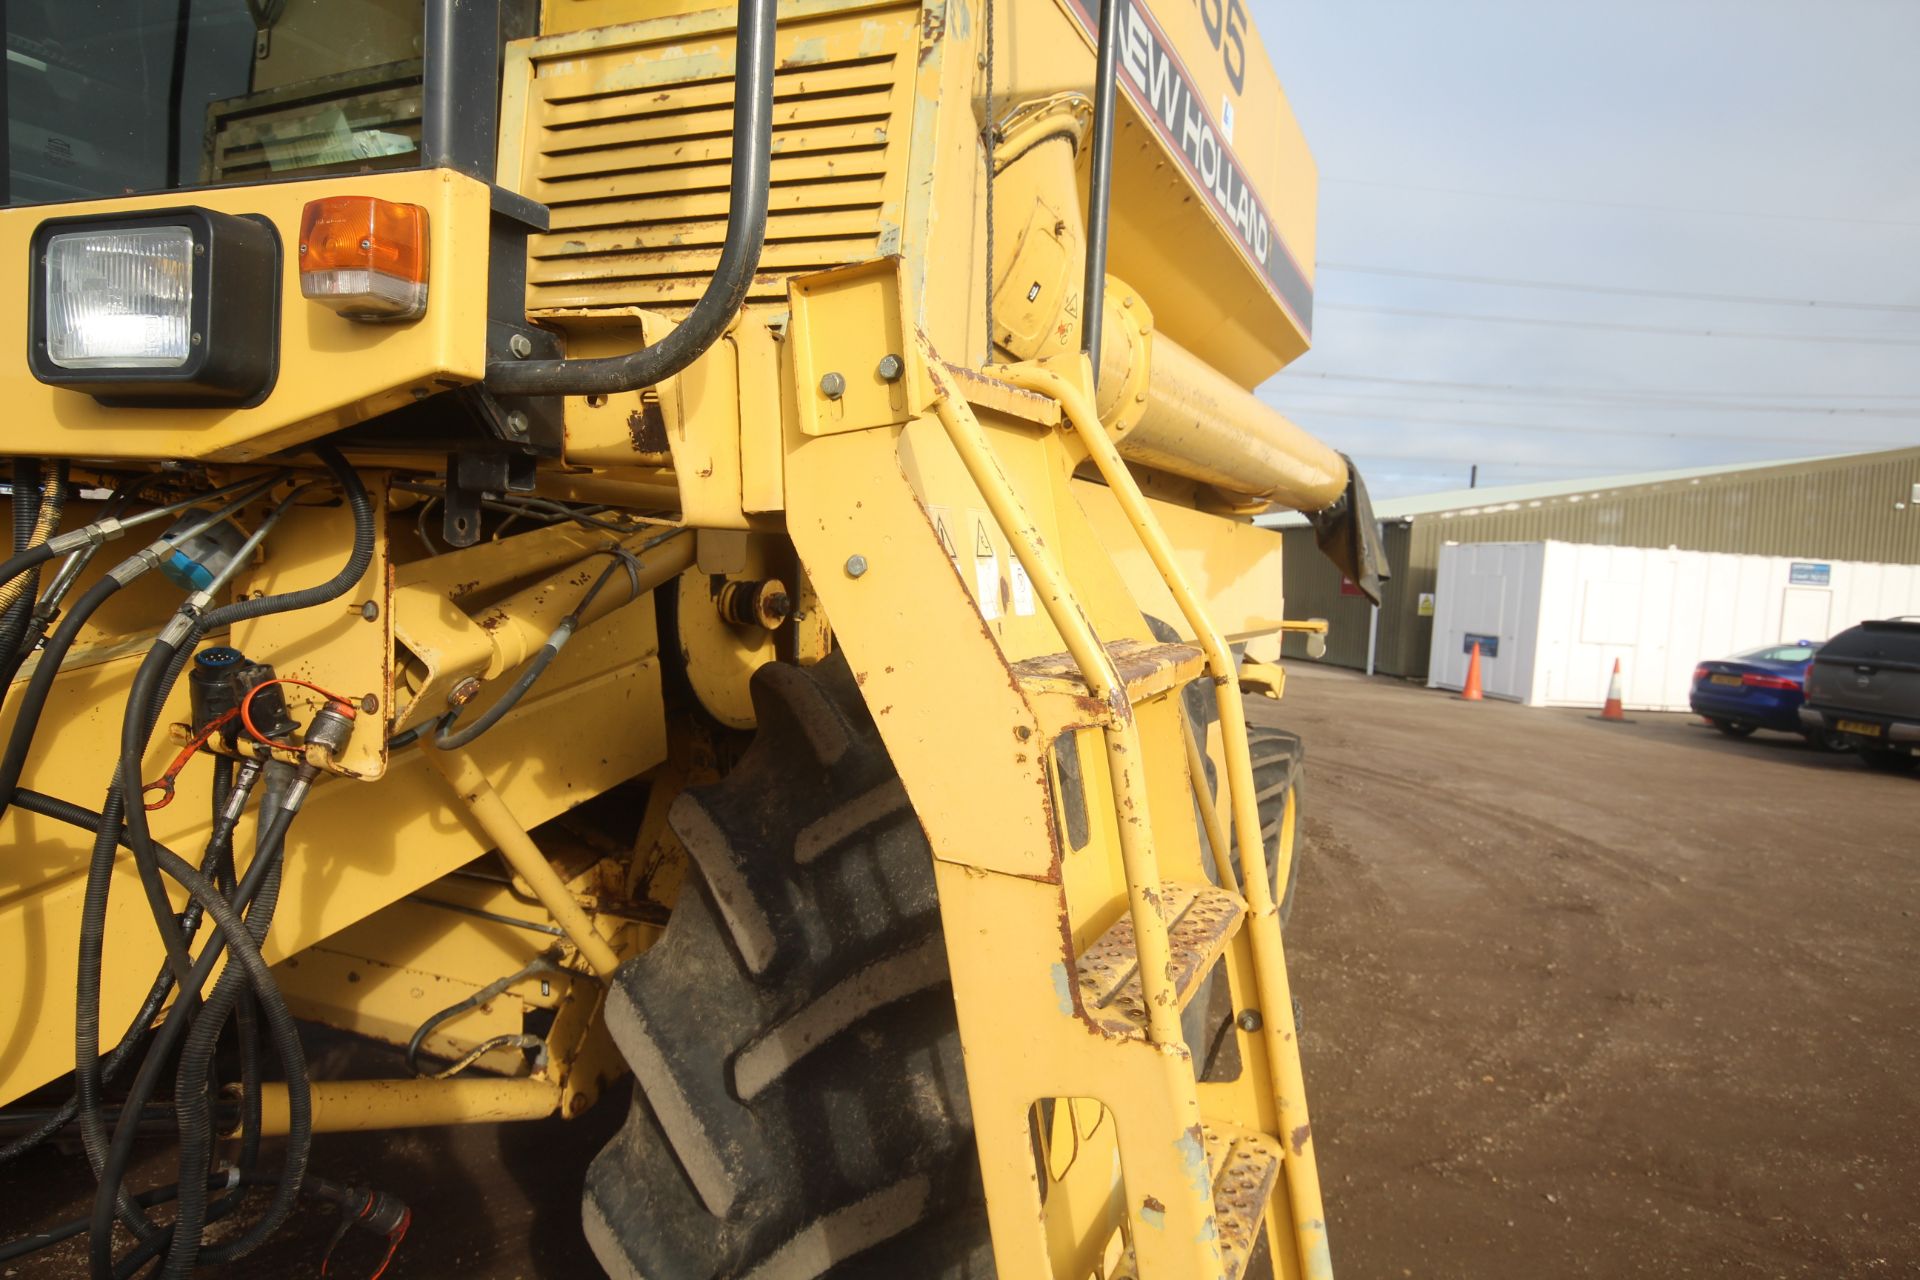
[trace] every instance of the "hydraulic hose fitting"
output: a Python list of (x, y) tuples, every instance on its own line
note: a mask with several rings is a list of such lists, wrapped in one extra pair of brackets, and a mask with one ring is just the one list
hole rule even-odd
[(306, 730), (304, 741), (310, 747), (318, 747), (330, 760), (338, 757), (350, 741), (355, 723), (355, 713), (351, 706), (342, 702), (330, 701), (321, 706), (314, 714)]

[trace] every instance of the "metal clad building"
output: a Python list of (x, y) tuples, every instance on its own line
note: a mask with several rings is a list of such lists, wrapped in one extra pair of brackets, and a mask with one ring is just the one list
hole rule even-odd
[[(1374, 633), (1367, 600), (1351, 592), (1316, 548), (1311, 530), (1294, 517), (1282, 518), (1287, 617), (1329, 619), (1327, 663), (1365, 670), (1371, 641), (1376, 672), (1425, 679), (1433, 618), (1420, 615), (1420, 596), (1435, 591), (1439, 549), (1444, 543), (1557, 541), (1899, 564), (1920, 564), (1920, 446), (1878, 453), (1454, 492), (1383, 501), (1375, 505), (1392, 574)], [(1286, 656), (1305, 657), (1304, 641), (1289, 635), (1284, 650)]]

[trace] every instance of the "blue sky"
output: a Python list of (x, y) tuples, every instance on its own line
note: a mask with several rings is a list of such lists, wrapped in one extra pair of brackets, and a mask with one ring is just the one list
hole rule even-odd
[[(1603, 5), (1553, 0), (1250, 0), (1267, 45), (1317, 158), (1322, 176), (1315, 350), (1263, 387), (1262, 396), (1356, 459), (1377, 497), (1463, 487), (1475, 462), (1483, 485), (1833, 453), (1920, 443), (1920, 1), (1912, 0), (1621, 0)], [(1525, 287), (1488, 280), (1591, 286), (1621, 292)]]

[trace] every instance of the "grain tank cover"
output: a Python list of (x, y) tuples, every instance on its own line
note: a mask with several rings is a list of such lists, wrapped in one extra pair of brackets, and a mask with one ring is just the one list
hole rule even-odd
[[(1307, 350), (1311, 335), (1317, 170), (1243, 0), (1120, 0), (1120, 89), (1110, 270), (1144, 292), (1164, 332), (1244, 386), (1252, 387)], [(1051, 4), (1007, 4), (1015, 25), (1011, 56), (1014, 100), (1058, 90), (1089, 90), (1099, 0), (1056, 0)], [(1060, 54), (1077, 45), (1089, 51), (1086, 62)]]

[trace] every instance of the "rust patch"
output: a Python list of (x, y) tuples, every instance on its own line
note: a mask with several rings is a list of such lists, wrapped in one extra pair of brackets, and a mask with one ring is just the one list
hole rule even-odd
[(922, 10), (921, 33), (921, 44), (917, 61), (923, 66), (932, 55), (945, 35), (947, 20), (944, 8), (935, 6), (928, 6)]
[(636, 452), (654, 459), (670, 459), (670, 447), (664, 415), (656, 395), (642, 395), (641, 407), (629, 413), (627, 419), (628, 432)]
[(1295, 1156), (1303, 1155), (1305, 1145), (1310, 1137), (1310, 1125), (1302, 1125), (1291, 1131), (1290, 1138), (1290, 1143)]
[(1165, 1214), (1165, 1204), (1152, 1194), (1143, 1198), (1142, 1205), (1144, 1211)]

